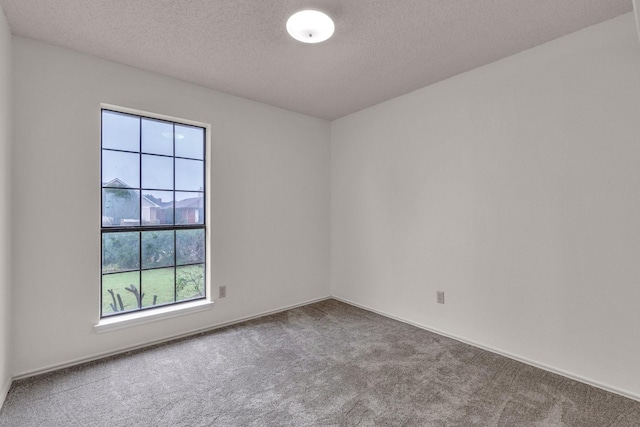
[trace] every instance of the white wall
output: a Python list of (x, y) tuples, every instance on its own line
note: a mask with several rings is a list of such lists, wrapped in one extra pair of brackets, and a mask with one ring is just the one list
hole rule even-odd
[[(331, 235), (331, 291), (335, 296), (640, 397), (639, 281), (640, 219), (640, 55), (633, 16), (629, 14), (330, 123), (26, 39), (13, 38), (14, 123), (13, 172), (13, 277), (12, 374), (21, 375), (321, 297), (329, 294), (329, 239)], [(217, 301), (214, 310), (97, 335), (92, 328), (98, 319), (99, 277), (99, 102), (108, 103), (211, 123), (213, 131), (212, 224), (214, 285), (227, 284), (228, 298)], [(7, 172), (11, 107), (9, 78), (10, 36), (4, 20), (0, 20), (0, 155)], [(8, 227), (0, 225), (0, 297), (8, 301)], [(0, 307), (6, 317), (0, 319), (0, 382), (8, 377), (7, 307)], [(9, 200), (9, 177), (0, 178), (0, 200)], [(435, 305), (435, 290), (446, 290), (446, 305)], [(0, 209), (0, 224), (7, 221), (6, 203)], [(331, 200), (328, 172), (331, 163)]]
[(9, 201), (11, 196), (10, 175), (12, 98), (11, 93), (11, 51), (12, 37), (3, 12), (0, 7), (0, 407), (4, 401), (11, 379), (10, 350), (11, 346), (10, 317), (11, 255), (10, 242), (11, 238), (10, 207)]
[(638, 34), (640, 37), (640, 0), (633, 0), (634, 11), (636, 18), (636, 22), (638, 29)]
[[(329, 296), (329, 122), (227, 95), (204, 88), (16, 36), (14, 44), (14, 107), (15, 129), (14, 166), (14, 247), (14, 374), (19, 375), (275, 309)], [(92, 328), (98, 321), (100, 258), (100, 199), (99, 102), (108, 103), (212, 124), (212, 249), (213, 286), (227, 285), (227, 298), (217, 301), (213, 310), (96, 335)]]
[[(331, 150), (332, 294), (346, 300), (559, 370), (640, 398), (640, 127), (640, 50), (632, 13), (606, 22), (332, 122)], [(446, 305), (436, 305), (436, 290), (446, 291)]]

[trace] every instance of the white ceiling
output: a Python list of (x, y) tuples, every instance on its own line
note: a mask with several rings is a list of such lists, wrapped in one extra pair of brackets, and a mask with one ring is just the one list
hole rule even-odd
[[(326, 119), (334, 119), (516, 53), (610, 18), (632, 11), (632, 0), (0, 0), (13, 33), (199, 84), (211, 88), (272, 105)], [(289, 37), (285, 28), (286, 19), (293, 13), (306, 7), (327, 12), (335, 20), (336, 32), (329, 41), (315, 45), (302, 44)]]

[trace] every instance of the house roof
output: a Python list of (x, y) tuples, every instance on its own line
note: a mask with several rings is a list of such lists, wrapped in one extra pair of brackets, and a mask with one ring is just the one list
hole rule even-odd
[(118, 178), (116, 178), (109, 181), (107, 183), (103, 183), (103, 187), (120, 188), (131, 188), (130, 186)]
[[(131, 187), (123, 181), (118, 178), (116, 178), (106, 183), (103, 183), (103, 187), (110, 188), (124, 188), (129, 189), (133, 187)], [(144, 203), (148, 206), (159, 208), (164, 207), (172, 203), (157, 203), (149, 198), (144, 193), (142, 196), (143, 205)]]
[(177, 201), (175, 204), (175, 208), (177, 209), (184, 208), (194, 208), (199, 209), (204, 207), (203, 201), (205, 200), (201, 197), (192, 197), (194, 198), (189, 198)]

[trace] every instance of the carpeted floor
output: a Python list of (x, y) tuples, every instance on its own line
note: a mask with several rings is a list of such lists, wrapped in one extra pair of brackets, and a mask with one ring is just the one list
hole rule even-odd
[(640, 426), (640, 403), (476, 348), (333, 300), (329, 300), (200, 335), (13, 383), (0, 416), (1, 426), (244, 426)]

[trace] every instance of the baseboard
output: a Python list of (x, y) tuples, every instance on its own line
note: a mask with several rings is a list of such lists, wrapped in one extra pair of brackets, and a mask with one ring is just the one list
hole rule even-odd
[[(274, 314), (330, 299), (334, 299), (341, 302), (378, 314), (388, 318), (408, 324), (455, 340), (526, 364), (553, 373), (578, 381), (585, 384), (635, 400), (640, 402), (640, 395), (586, 378), (564, 370), (560, 369), (496, 348), (489, 346), (416, 322), (375, 309), (338, 296), (327, 296), (279, 308), (205, 327), (196, 329), (134, 346), (125, 347), (112, 351), (77, 359), (36, 370), (23, 372), (14, 376), (12, 380), (19, 380), (47, 373), (81, 364), (167, 342), (191, 336)], [(10, 377), (0, 390), (0, 409), (4, 402), (12, 382)]]
[(138, 345), (125, 347), (108, 352), (100, 353), (85, 357), (76, 359), (35, 370), (22, 372), (13, 376), (13, 380), (19, 380), (51, 372), (105, 358), (155, 345), (160, 344), (214, 330), (240, 323), (293, 309), (315, 303), (331, 299), (331, 295), (311, 300), (266, 311), (253, 315), (243, 317), (217, 324), (195, 329), (182, 333), (174, 335), (157, 340), (149, 341)]
[(576, 374), (541, 363), (531, 359), (489, 346), (484, 345), (475, 341), (415, 322), (393, 315), (384, 312), (337, 296), (332, 296), (333, 299), (383, 316), (388, 318), (402, 322), (455, 340), (526, 364), (592, 386), (633, 400), (640, 401), (640, 395), (586, 378)]
[(1, 409), (5, 401), (12, 383), (12, 378), (10, 377), (6, 379), (5, 383), (1, 386), (0, 391), (0, 409)]

